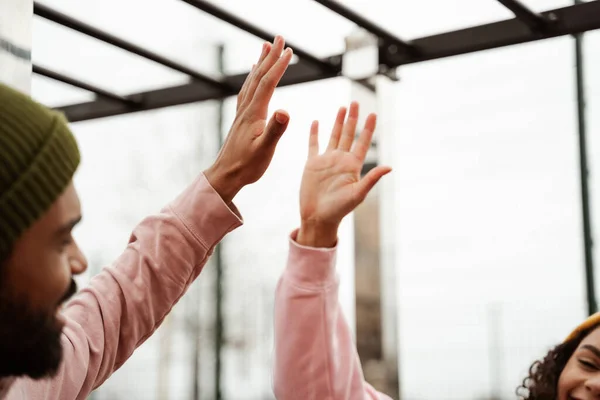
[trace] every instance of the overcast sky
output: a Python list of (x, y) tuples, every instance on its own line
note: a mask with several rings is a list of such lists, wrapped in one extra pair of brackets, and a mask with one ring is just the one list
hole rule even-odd
[[(490, 393), (490, 359), (501, 366), (500, 380), (508, 400), (530, 363), (551, 345), (560, 341), (585, 314), (585, 303), (577, 140), (573, 40), (566, 37), (400, 68), (401, 81), (385, 92), (385, 122), (378, 134), (393, 135), (392, 157), (395, 216), (389, 221), (395, 232), (401, 380), (405, 400), (473, 399)], [(286, 108), (293, 120), (265, 179), (241, 193), (237, 201), (247, 224), (226, 240), (229, 339), (248, 342), (238, 350), (232, 345), (226, 352), (226, 392), (231, 399), (257, 399), (269, 395), (272, 292), (285, 262), (288, 233), (298, 225), (297, 194), (311, 119), (321, 119), (324, 133), (332, 124), (336, 109), (352, 100), (350, 84), (342, 78), (280, 89), (274, 96), (271, 109)], [(133, 224), (168, 201), (211, 161), (215, 153), (216, 103), (206, 103), (73, 125), (83, 150), (83, 165), (77, 177), (86, 219), (77, 233), (86, 252), (98, 263), (109, 263), (123, 249)], [(206, 16), (182, 2), (171, 0), (96, 1), (47, 0), (43, 3), (201, 70), (216, 74), (215, 44), (225, 42), (227, 72), (238, 73), (250, 68), (260, 49), (261, 41)], [(186, 82), (185, 77), (35, 17), (33, 25), (33, 62), (122, 94)], [(310, 0), (286, 1), (286, 10), (277, 0), (220, 0), (219, 5), (317, 55), (325, 56), (342, 52), (352, 25)], [(397, 2), (352, 0), (345, 3), (403, 38), (408, 39), (511, 17), (497, 1), (465, 0), (426, 0)], [(600, 145), (600, 53), (591, 50), (600, 46), (599, 33), (586, 35), (589, 135), (594, 232), (600, 236), (600, 213), (596, 207)], [(156, 399), (159, 338), (151, 340), (126, 368), (144, 382), (133, 384), (118, 373), (105, 389), (123, 393), (124, 398)], [(33, 76), (33, 96), (51, 106), (90, 100), (91, 95)], [(343, 281), (342, 302), (352, 321), (352, 223), (347, 221), (341, 236), (339, 266)], [(188, 389), (181, 365), (168, 384), (173, 400)], [(571, 4), (562, 0), (526, 0), (539, 11)], [(490, 326), (500, 325), (496, 352), (490, 353)], [(227, 125), (233, 119), (233, 100), (227, 102)]]

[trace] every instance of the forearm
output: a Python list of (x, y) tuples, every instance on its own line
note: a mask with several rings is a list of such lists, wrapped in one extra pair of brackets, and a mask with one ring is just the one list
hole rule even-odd
[[(93, 278), (91, 284), (77, 295), (64, 311), (69, 323), (64, 332), (65, 361), (58, 378), (81, 382), (80, 394), (88, 393), (109, 377), (111, 373), (122, 365), (135, 349), (150, 336), (193, 281), (198, 276), (215, 246), (225, 234), (241, 224), (240, 218), (228, 208), (203, 175), (201, 176), (174, 201), (157, 215), (148, 217), (135, 228), (125, 251), (112, 265)], [(71, 393), (65, 397), (76, 398)]]
[(349, 327), (340, 308), (338, 300), (338, 282), (335, 275), (335, 249), (318, 249), (301, 246), (291, 241), (290, 246), (290, 254), (287, 267), (277, 287), (275, 305), (275, 368), (274, 391), (278, 400), (358, 399), (383, 399), (388, 397), (378, 393), (364, 380), (361, 366)]

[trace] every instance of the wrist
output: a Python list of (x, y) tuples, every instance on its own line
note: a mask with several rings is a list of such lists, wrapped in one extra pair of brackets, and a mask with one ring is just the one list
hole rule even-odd
[(331, 224), (318, 222), (302, 221), (296, 240), (299, 245), (316, 248), (331, 248), (336, 247), (339, 224)]
[(204, 171), (204, 175), (214, 190), (218, 193), (225, 203), (229, 204), (241, 189), (244, 186), (239, 184), (235, 174), (222, 170), (217, 166), (213, 165)]

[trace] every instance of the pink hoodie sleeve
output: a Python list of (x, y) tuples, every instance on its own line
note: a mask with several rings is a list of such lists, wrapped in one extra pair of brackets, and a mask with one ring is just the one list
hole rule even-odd
[(378, 392), (364, 380), (362, 369), (350, 330), (339, 305), (338, 296), (339, 281), (335, 273), (336, 248), (324, 249), (303, 247), (295, 242), (297, 231), (291, 236), (288, 264), (278, 284), (275, 301), (275, 345), (274, 390), (276, 398), (282, 400), (388, 400), (387, 396)]
[(156, 329), (201, 271), (216, 244), (229, 232), (243, 223), (236, 210), (231, 210), (209, 184), (203, 174), (159, 214), (147, 218), (135, 228), (125, 251), (115, 262), (93, 278), (89, 286), (78, 293), (64, 311), (67, 321), (62, 338), (64, 360), (57, 376), (50, 380), (34, 381), (27, 379), (18, 380), (9, 394), (9, 399), (16, 398), (58, 400), (85, 399), (91, 391), (100, 385), (129, 358), (135, 349), (143, 343)]

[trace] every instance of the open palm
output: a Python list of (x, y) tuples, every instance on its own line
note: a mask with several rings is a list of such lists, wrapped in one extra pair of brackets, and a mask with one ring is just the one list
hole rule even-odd
[(346, 108), (341, 108), (338, 113), (327, 149), (323, 154), (319, 154), (318, 141), (318, 121), (313, 122), (310, 135), (308, 159), (303, 174), (300, 192), (300, 210), (303, 223), (322, 225), (337, 226), (345, 216), (351, 212), (364, 200), (368, 193), (379, 180), (383, 176), (391, 171), (390, 167), (380, 166), (373, 169), (361, 179), (361, 171), (368, 151), (370, 147), (376, 123), (376, 117), (373, 113), (368, 116), (363, 130), (356, 141), (354, 140), (358, 118), (359, 105), (354, 102), (350, 108), (346, 122)]

